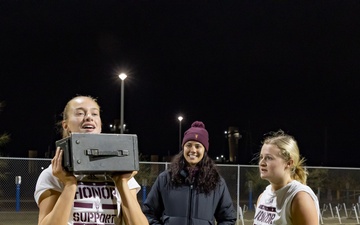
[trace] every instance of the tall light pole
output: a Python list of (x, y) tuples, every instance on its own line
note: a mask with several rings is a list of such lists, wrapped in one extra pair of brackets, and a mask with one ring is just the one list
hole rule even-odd
[(179, 123), (179, 150), (181, 151), (182, 146), (181, 145), (181, 122), (183, 119), (183, 117), (181, 116), (178, 117)]
[(127, 75), (125, 73), (121, 73), (119, 76), (119, 77), (121, 80), (121, 99), (120, 116), (120, 133), (123, 134), (124, 132), (124, 80), (126, 79)]

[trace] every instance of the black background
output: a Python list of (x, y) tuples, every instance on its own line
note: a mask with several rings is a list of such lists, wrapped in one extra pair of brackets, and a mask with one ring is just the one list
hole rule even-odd
[(295, 137), (299, 143), (301, 154), (307, 158), (307, 165), (358, 167), (359, 109), (360, 5), (360, 1), (234, 1), (75, 1), (0, 1), (0, 24), (1, 28), (0, 51), (0, 101), (7, 103), (0, 115), (0, 133), (9, 133), (12, 141), (2, 149), (8, 156), (27, 157), (28, 150), (37, 150), (42, 158), (47, 150), (53, 150), (55, 140), (59, 138), (55, 131), (55, 126), (67, 101), (78, 94), (91, 95), (98, 98), (102, 110), (103, 132), (109, 132), (107, 126), (120, 116), (120, 81), (117, 75), (125, 71), (129, 76), (125, 81), (125, 121), (131, 133), (137, 133), (139, 140), (139, 151), (145, 154), (175, 154), (178, 150), (179, 114), (183, 114), (182, 133), (196, 120), (203, 121), (210, 134), (210, 154), (214, 157), (222, 154), (227, 155), (227, 143), (223, 133), (229, 126), (237, 126), (241, 131), (239, 164), (248, 164), (258, 151), (264, 134), (281, 128)]

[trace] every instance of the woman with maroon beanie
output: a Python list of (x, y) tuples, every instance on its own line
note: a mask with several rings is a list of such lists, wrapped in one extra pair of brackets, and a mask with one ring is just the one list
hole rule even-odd
[(182, 149), (173, 159), (169, 169), (160, 174), (153, 185), (144, 205), (143, 211), (151, 225), (202, 225), (215, 224), (215, 219), (218, 225), (233, 225), (236, 221), (236, 212), (233, 206), (232, 200), (225, 181), (220, 175), (214, 161), (209, 157), (207, 153), (209, 149), (209, 136), (204, 124), (199, 121), (195, 121), (189, 129), (184, 133), (184, 137), (182, 143)]

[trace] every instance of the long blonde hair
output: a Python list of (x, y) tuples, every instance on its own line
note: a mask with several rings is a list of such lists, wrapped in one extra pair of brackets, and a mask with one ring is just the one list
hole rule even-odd
[(271, 144), (276, 146), (280, 149), (280, 153), (282, 157), (283, 157), (285, 161), (293, 160), (293, 166), (291, 169), (291, 178), (300, 182), (303, 184), (306, 184), (308, 173), (305, 167), (304, 168), (306, 159), (300, 155), (300, 154), (297, 142), (293, 136), (286, 134), (284, 131), (280, 130), (276, 132), (270, 132), (268, 136), (264, 139), (263, 144)]

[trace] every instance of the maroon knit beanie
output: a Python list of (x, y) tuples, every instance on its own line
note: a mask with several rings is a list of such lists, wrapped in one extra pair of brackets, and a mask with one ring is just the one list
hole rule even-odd
[(182, 143), (182, 147), (188, 141), (195, 141), (199, 142), (204, 146), (206, 151), (208, 151), (209, 145), (209, 140), (208, 133), (203, 122), (199, 121), (196, 121), (192, 123), (191, 128), (190, 128), (186, 131), (185, 131)]

